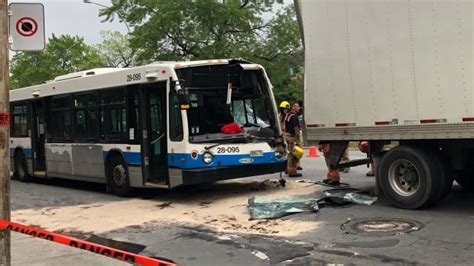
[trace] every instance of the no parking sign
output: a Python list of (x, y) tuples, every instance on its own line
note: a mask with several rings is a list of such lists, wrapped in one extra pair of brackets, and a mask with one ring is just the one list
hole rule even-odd
[(13, 3), (9, 5), (9, 29), (11, 42), (10, 43), (10, 49), (16, 51), (28, 51), (43, 50), (45, 46), (44, 14), (44, 8), (42, 4), (36, 3)]

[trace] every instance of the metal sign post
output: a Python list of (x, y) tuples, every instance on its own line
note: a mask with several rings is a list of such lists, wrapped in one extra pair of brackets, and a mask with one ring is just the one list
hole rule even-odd
[(10, 43), (10, 49), (16, 51), (42, 51), (45, 47), (45, 38), (44, 15), (44, 8), (42, 4), (36, 3), (13, 3), (9, 5), (9, 21)]

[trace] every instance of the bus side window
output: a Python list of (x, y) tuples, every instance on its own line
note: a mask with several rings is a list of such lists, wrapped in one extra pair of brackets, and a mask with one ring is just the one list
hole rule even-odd
[(119, 136), (126, 132), (126, 109), (123, 107), (118, 107), (114, 106), (116, 107), (108, 108), (109, 112), (110, 116), (109, 115), (110, 123), (109, 134), (112, 136), (116, 136), (121, 137)]
[(127, 122), (127, 111), (125, 97), (125, 92), (124, 88), (119, 88), (117, 89), (113, 89), (101, 91), (100, 100), (100, 130), (101, 138), (113, 142), (128, 141)]
[(132, 143), (136, 144), (140, 143), (141, 139), (141, 134), (139, 134), (141, 126), (139, 122), (139, 107), (138, 86), (132, 86), (127, 89), (127, 98), (128, 100), (127, 104), (128, 110), (127, 125), (126, 129), (128, 132), (128, 138), (127, 143), (132, 144)]
[(13, 104), (11, 113), (12, 115), (12, 119), (11, 136), (16, 137), (24, 137), (28, 136), (27, 110), (27, 106), (25, 102), (21, 104)]
[(76, 122), (75, 131), (75, 138), (81, 140), (94, 140), (96, 137), (97, 120), (96, 99), (96, 93), (88, 93), (86, 94), (76, 95), (74, 102), (75, 124)]
[(171, 141), (182, 141), (183, 139), (183, 129), (181, 111), (178, 95), (174, 89), (171, 89), (169, 95), (169, 136)]
[(53, 132), (53, 141), (62, 140), (69, 140), (71, 137), (72, 121), (71, 116), (71, 112), (72, 96), (62, 96), (60, 97), (54, 97), (52, 100), (52, 120), (53, 124), (52, 128)]

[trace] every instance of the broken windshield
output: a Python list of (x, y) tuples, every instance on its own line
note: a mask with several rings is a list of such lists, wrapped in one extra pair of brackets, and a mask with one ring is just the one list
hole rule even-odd
[[(257, 128), (275, 129), (275, 120), (272, 101), (268, 91), (268, 86), (261, 70), (244, 70), (237, 65), (226, 65), (210, 66), (182, 69), (177, 71), (179, 78), (184, 80), (185, 86), (188, 90), (190, 105), (187, 112), (190, 140), (198, 142), (205, 140), (229, 140), (229, 134), (242, 135)], [(233, 123), (237, 124), (231, 132), (223, 132), (223, 127)], [(244, 141), (242, 137), (230, 137), (238, 143)], [(274, 135), (277, 131), (272, 131)]]

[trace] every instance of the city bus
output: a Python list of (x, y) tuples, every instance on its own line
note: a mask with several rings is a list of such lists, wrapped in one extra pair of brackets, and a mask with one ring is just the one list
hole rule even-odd
[[(106, 184), (106, 190), (119, 196), (127, 196), (133, 193), (134, 188), (145, 187), (169, 188), (265, 174), (280, 173), (286, 169), (286, 161), (282, 151), (284, 146), (271, 84), (262, 66), (241, 60), (230, 59), (181, 62), (158, 62), (143, 66), (130, 68), (104, 68), (88, 70), (59, 76), (43, 84), (10, 91), (11, 133), (11, 146), (10, 153), (13, 177), (24, 182), (36, 178), (60, 178), (102, 183)], [(228, 133), (222, 130), (227, 125), (233, 125), (234, 130)]]

